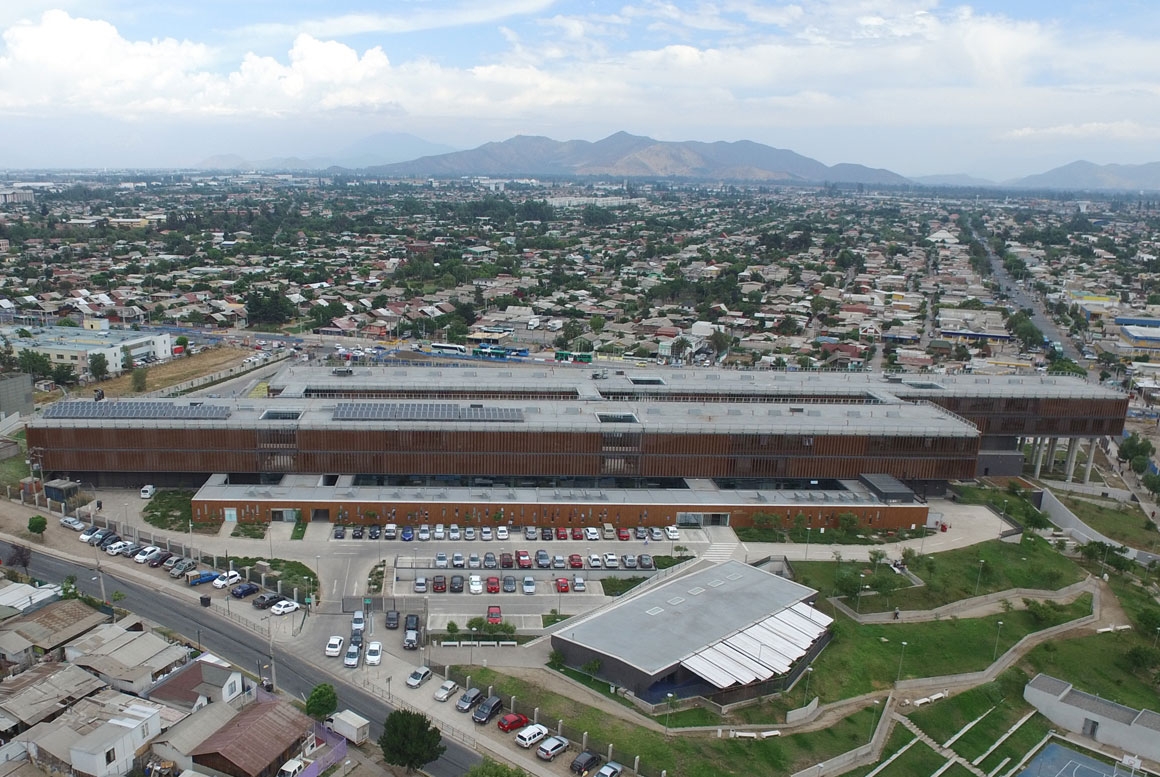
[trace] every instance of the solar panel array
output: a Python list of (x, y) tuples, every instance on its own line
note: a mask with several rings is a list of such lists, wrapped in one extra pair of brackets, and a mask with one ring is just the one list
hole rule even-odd
[(523, 411), (517, 408), (503, 408), (478, 405), (464, 406), (448, 403), (341, 403), (335, 406), (333, 419), (337, 421), (405, 421), (428, 422), (522, 422), (524, 418)]
[(164, 402), (128, 401), (103, 402), (72, 401), (59, 402), (49, 406), (43, 413), (43, 418), (54, 419), (163, 419), (186, 420), (225, 420), (231, 416), (231, 407), (221, 405), (180, 405)]

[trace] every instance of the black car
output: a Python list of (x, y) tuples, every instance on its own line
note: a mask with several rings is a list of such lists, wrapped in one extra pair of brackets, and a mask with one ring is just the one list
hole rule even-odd
[(515, 576), (508, 575), (503, 578), (502, 585), (502, 591), (506, 593), (514, 593), (517, 589), (517, 582)]
[(354, 630), (351, 634), (348, 644), (349, 647), (354, 647), (361, 650), (364, 641), (363, 630)]
[(547, 551), (541, 549), (536, 551), (535, 558), (535, 563), (538, 568), (551, 568), (551, 558), (547, 552)]
[(352, 539), (363, 539), (365, 532), (363, 526), (355, 526), (352, 530)]
[(173, 553), (169, 551), (163, 551), (155, 557), (148, 565), (154, 568), (161, 567), (164, 563), (166, 561), (173, 556)]
[(405, 630), (410, 631), (419, 631), (419, 616), (416, 614), (407, 614), (405, 620)]
[(368, 530), (368, 538), (372, 540), (376, 540), (380, 538), (382, 533), (381, 527), (377, 525), (371, 525)]
[(105, 549), (117, 542), (119, 542), (123, 539), (116, 533), (112, 533), (101, 539), (97, 546), (100, 549)]
[(601, 763), (601, 756), (591, 751), (585, 751), (577, 755), (570, 766), (570, 771), (579, 774), (584, 774), (596, 768)]
[(252, 605), (257, 608), (262, 609), (267, 609), (285, 598), (279, 594), (271, 592), (267, 592), (262, 594), (253, 600)]
[(336, 539), (345, 539), (345, 526), (339, 525), (335, 526), (333, 536)]
[(554, 534), (552, 529), (548, 527), (541, 528), (541, 539), (545, 541), (549, 541), (553, 540)]
[(400, 620), (400, 613), (396, 610), (388, 610), (386, 613), (386, 629), (398, 629)]
[(464, 577), (461, 575), (454, 575), (450, 577), (449, 591), (452, 593), (462, 593), (464, 589)]
[(261, 588), (256, 584), (248, 582), (234, 586), (230, 591), (230, 594), (235, 597), (241, 599), (258, 592)]

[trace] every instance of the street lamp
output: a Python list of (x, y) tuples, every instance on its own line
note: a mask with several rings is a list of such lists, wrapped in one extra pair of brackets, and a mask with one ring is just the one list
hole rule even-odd
[(315, 593), (314, 604), (317, 607), (320, 598), (321, 586), (320, 561), (320, 555), (316, 555), (316, 564), (315, 571), (318, 582)]
[(979, 570), (975, 587), (974, 594), (976, 597), (978, 594), (978, 592), (981, 581), (981, 577), (983, 569), (985, 564), (985, 560), (981, 559), (979, 561)]
[(857, 611), (860, 615), (860, 604), (862, 593), (864, 586), (864, 582), (865, 574), (859, 574), (860, 579), (859, 586), (857, 598)]
[(877, 699), (873, 701), (874, 707), (871, 708), (872, 713), (870, 721), (870, 728), (868, 736), (868, 742), (873, 740), (874, 729), (877, 716), (876, 707), (881, 703)]
[(674, 694), (670, 692), (666, 694), (667, 704), (665, 732), (666, 738), (669, 734), (669, 726)]
[(805, 688), (805, 698), (808, 699), (809, 697), (809, 692), (810, 680), (814, 671), (813, 667), (807, 667), (806, 670), (807, 680)]
[(997, 633), (993, 655), (993, 662), (997, 657), (997, 653), (1001, 631), (1003, 625), (1003, 621), (997, 621)]
[(475, 639), (475, 635), (477, 630), (476, 627), (472, 627), (471, 630), (472, 637), (470, 646), (469, 647), (469, 666), (473, 666), (473, 651)]
[(908, 644), (906, 641), (901, 641), (901, 650), (898, 671), (896, 679), (896, 682), (900, 681), (902, 672), (903, 665), (903, 661), (905, 654), (905, 650)]
[(812, 527), (807, 527), (807, 541), (806, 545), (805, 558), (804, 560), (808, 561), (809, 548), (812, 530)]

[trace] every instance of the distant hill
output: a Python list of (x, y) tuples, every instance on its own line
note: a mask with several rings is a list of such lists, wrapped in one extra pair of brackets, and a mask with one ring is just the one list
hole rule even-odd
[(427, 141), (406, 133), (381, 132), (362, 139), (328, 156), (290, 157), (259, 159), (250, 159), (234, 154), (220, 154), (205, 159), (195, 165), (198, 169), (215, 170), (304, 170), (333, 172), (388, 164), (414, 159), (418, 157), (455, 151), (452, 147)]
[(1137, 165), (1123, 165), (1117, 164), (1099, 165), (1086, 161), (1077, 161), (1042, 173), (1005, 182), (1005, 186), (1017, 188), (1042, 189), (1076, 189), (1099, 190), (1160, 190), (1160, 162), (1156, 162)]
[(906, 184), (909, 180), (892, 172), (853, 164), (840, 164), (832, 167), (794, 152), (747, 141), (706, 143), (693, 141), (668, 142), (620, 132), (596, 142), (578, 140), (558, 141), (538, 136), (517, 136), (505, 141), (488, 143), (475, 149), (424, 157), (411, 161), (368, 168), (367, 173), (396, 177), (523, 176), (594, 176), (680, 178), (761, 182), (833, 182), (879, 184)]
[(997, 182), (960, 173), (961, 174), (946, 174), (915, 177), (911, 179), (917, 183), (929, 186), (992, 187), (998, 186)]

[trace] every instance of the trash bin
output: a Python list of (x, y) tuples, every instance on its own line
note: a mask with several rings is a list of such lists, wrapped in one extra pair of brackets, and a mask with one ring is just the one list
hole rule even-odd
[(201, 606), (207, 608), (211, 606), (211, 597), (207, 595), (201, 595), (200, 600)]

